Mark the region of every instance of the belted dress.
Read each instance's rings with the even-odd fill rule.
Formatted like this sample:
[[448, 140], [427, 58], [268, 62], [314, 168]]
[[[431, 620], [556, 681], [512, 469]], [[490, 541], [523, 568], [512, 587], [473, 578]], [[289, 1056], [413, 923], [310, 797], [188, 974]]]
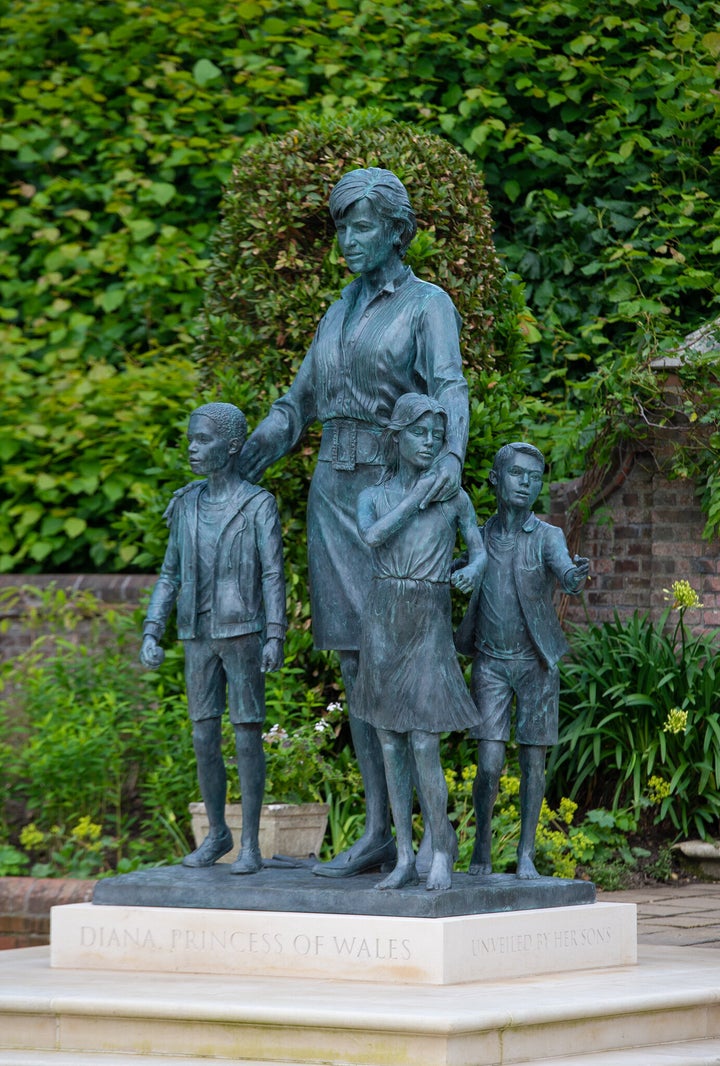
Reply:
[[362, 278], [353, 280], [322, 318], [310, 348], [288, 392], [277, 400], [247, 441], [242, 456], [249, 466], [265, 468], [290, 451], [311, 423], [319, 419], [323, 428], [321, 444], [308, 498], [308, 549], [311, 611], [315, 646], [320, 649], [359, 650], [362, 611], [372, 580], [371, 556], [356, 527], [356, 506], [360, 491], [378, 483], [382, 468], [380, 438], [400, 394], [418, 392], [435, 397], [447, 411], [447, 450], [464, 461], [468, 430], [468, 400], [459, 347], [460, 318], [449, 296], [441, 288], [419, 279], [406, 267], [380, 290], [346, 328], [346, 324], [362, 292]]

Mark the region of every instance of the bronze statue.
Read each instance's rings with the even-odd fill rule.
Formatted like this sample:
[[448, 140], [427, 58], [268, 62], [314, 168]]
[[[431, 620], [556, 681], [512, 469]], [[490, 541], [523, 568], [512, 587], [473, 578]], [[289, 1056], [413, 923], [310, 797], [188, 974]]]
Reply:
[[308, 352], [288, 392], [276, 402], [248, 440], [240, 462], [244, 476], [255, 482], [266, 468], [294, 447], [308, 425], [319, 419], [323, 426], [322, 440], [309, 494], [308, 535], [311, 610], [316, 647], [338, 651], [348, 701], [352, 736], [365, 789], [366, 825], [362, 838], [347, 851], [314, 869], [319, 875], [341, 877], [358, 873], [395, 859], [395, 845], [391, 835], [387, 791], [379, 743], [374, 728], [355, 715], [353, 689], [357, 673], [361, 615], [371, 582], [371, 553], [357, 530], [356, 507], [361, 491], [376, 484], [381, 471], [380, 437], [400, 394], [416, 391], [439, 399], [447, 413], [447, 446], [428, 472], [426, 502], [448, 499], [458, 491], [468, 432], [468, 403], [459, 347], [460, 318], [448, 295], [436, 286], [418, 279], [402, 260], [417, 228], [404, 185], [389, 171], [371, 167], [347, 173], [332, 191], [330, 205], [340, 247], [350, 270], [357, 275], [323, 317]]
[[466, 730], [480, 722], [460, 669], [453, 644], [450, 591], [452, 552], [459, 530], [468, 545], [469, 564], [451, 575], [453, 584], [469, 593], [481, 577], [486, 557], [472, 505], [462, 488], [450, 501], [427, 503], [430, 471], [445, 442], [446, 414], [434, 398], [408, 393], [399, 398], [382, 439], [388, 468], [379, 485], [362, 491], [358, 505], [358, 523], [361, 535], [372, 551], [373, 579], [363, 614], [358, 676], [354, 691], [354, 714], [376, 727], [381, 743], [397, 840], [398, 860], [394, 870], [376, 886], [381, 889], [401, 888], [418, 882], [412, 839], [413, 763], [432, 842], [432, 860], [426, 883], [427, 890], [449, 889], [456, 850], [455, 834], [447, 816], [448, 793], [440, 758], [440, 732]]
[[187, 693], [200, 790], [209, 820], [209, 832], [198, 848], [183, 859], [183, 866], [209, 867], [233, 848], [232, 834], [225, 821], [226, 773], [221, 748], [221, 718], [227, 703], [234, 732], [243, 811], [242, 847], [230, 870], [236, 874], [255, 874], [262, 866], [259, 844], [259, 822], [265, 782], [265, 759], [261, 732], [265, 714], [264, 673], [281, 668], [286, 624], [282, 542], [277, 508], [272, 494], [242, 479], [237, 469], [247, 432], [246, 418], [238, 408], [228, 403], [209, 403], [198, 408], [190, 415], [188, 434], [189, 464], [193, 473], [205, 476], [176, 491], [165, 514], [171, 533], [161, 572], [151, 597], [143, 629], [141, 663], [155, 669], [164, 659], [160, 641], [173, 606], [177, 607], [178, 636], [184, 644]]
[[539, 877], [534, 864], [535, 838], [545, 787], [545, 760], [547, 746], [558, 742], [559, 673], [557, 663], [568, 648], [551, 599], [557, 581], [565, 593], [579, 594], [587, 578], [589, 563], [585, 558], [570, 558], [562, 530], [539, 520], [531, 511], [540, 491], [545, 463], [540, 451], [528, 443], [511, 443], [498, 450], [489, 478], [497, 493], [497, 512], [481, 530], [488, 558], [483, 580], [473, 593], [466, 614], [455, 636], [458, 650], [473, 657], [471, 689], [482, 723], [469, 733], [478, 740], [478, 767], [473, 789], [477, 828], [469, 872], [478, 876], [491, 873], [491, 819], [510, 734], [511, 704], [516, 701], [516, 739], [519, 747], [521, 828], [516, 875], [525, 880]]

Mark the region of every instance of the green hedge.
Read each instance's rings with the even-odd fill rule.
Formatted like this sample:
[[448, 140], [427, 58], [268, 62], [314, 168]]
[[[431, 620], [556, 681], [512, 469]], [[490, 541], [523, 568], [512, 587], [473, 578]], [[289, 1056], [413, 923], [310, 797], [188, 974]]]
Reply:
[[[580, 423], [592, 421], [588, 408], [616, 397], [632, 412], [632, 368], [716, 312], [720, 289], [716, 268], [720, 237], [717, 67], [720, 50], [719, 0], [688, 4], [672, 0], [545, 0], [539, 3], [353, 0], [330, 5], [308, 0], [239, 0], [156, 1], [8, 0], [0, 16], [1, 149], [0, 364], [10, 389], [0, 426], [0, 458], [14, 467], [1, 488], [8, 499], [0, 530], [0, 568], [151, 567], [156, 549], [143, 543], [144, 499], [165, 488], [142, 449], [125, 463], [129, 485], [145, 486], [138, 494], [124, 490], [110, 509], [58, 484], [48, 499], [42, 474], [61, 479], [42, 439], [75, 433], [77, 405], [62, 411], [64, 381], [92, 373], [100, 401], [107, 367], [130, 370], [169, 364], [168, 422], [177, 422], [197, 388], [190, 370], [175, 401], [175, 371], [192, 353], [223, 185], [248, 146], [296, 127], [303, 117], [344, 116], [357, 107], [380, 106], [385, 117], [441, 133], [482, 167], [496, 226], [495, 243], [509, 270], [520, 275], [538, 324], [529, 376], [505, 381], [510, 411], [529, 391], [580, 413]], [[582, 460], [575, 417], [540, 410], [536, 402], [526, 432], [552, 448], [559, 474]], [[112, 394], [94, 436], [107, 440], [115, 433]], [[705, 455], [701, 464], [711, 512], [720, 497]], [[298, 358], [304, 347], [298, 333], [277, 346]], [[81, 522], [115, 527], [86, 539]], [[134, 402], [135, 381], [128, 377], [125, 403]], [[716, 406], [702, 414], [713, 424]]]

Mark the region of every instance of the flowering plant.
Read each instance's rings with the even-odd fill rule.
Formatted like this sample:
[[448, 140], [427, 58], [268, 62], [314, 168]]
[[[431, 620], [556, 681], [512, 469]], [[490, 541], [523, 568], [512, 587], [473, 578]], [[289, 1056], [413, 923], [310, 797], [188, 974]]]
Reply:
[[[264, 797], [264, 803], [291, 803], [324, 802], [328, 789], [340, 782], [342, 774], [336, 755], [336, 739], [340, 731], [342, 720], [342, 706], [332, 702], [318, 719], [297, 724], [288, 722], [284, 725], [275, 722], [263, 735], [266, 760], [266, 783]], [[241, 799], [237, 774], [233, 761], [228, 764], [228, 802], [237, 802]]]
[[552, 792], [580, 798], [591, 797], [594, 804], [632, 809], [637, 815], [650, 810], [656, 825], [667, 820], [679, 833], [704, 837], [720, 835], [720, 646], [713, 631], [693, 635], [684, 618], [687, 611], [703, 606], [688, 580], [678, 580], [664, 591], [668, 605], [656, 622], [637, 614], [571, 632], [572, 657], [561, 664], [560, 738], [550, 755], [548, 771]]

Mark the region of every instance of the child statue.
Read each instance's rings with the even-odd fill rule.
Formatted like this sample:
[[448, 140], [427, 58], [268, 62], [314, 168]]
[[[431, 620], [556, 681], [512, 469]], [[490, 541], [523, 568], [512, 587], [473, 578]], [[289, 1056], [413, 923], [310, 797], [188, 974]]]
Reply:
[[358, 528], [372, 552], [373, 580], [362, 618], [358, 676], [354, 696], [355, 714], [378, 729], [397, 840], [397, 865], [376, 887], [395, 890], [418, 882], [412, 839], [413, 765], [432, 842], [432, 859], [426, 885], [428, 891], [449, 889], [457, 844], [447, 814], [447, 787], [441, 766], [439, 744], [441, 731], [465, 730], [477, 724], [478, 717], [461, 672], [453, 646], [450, 590], [452, 553], [459, 529], [469, 549], [469, 564], [451, 576], [454, 585], [469, 593], [482, 574], [486, 556], [470, 500], [463, 490], [446, 502], [431, 502], [433, 477], [429, 472], [445, 443], [446, 415], [437, 399], [411, 392], [398, 398], [383, 437], [386, 468], [379, 484], [361, 492], [358, 502]]
[[540, 450], [527, 443], [510, 443], [498, 450], [489, 478], [497, 493], [497, 510], [481, 531], [488, 558], [482, 585], [476, 588], [455, 638], [458, 650], [473, 657], [471, 689], [482, 722], [469, 733], [478, 740], [478, 769], [472, 789], [476, 820], [476, 838], [469, 871], [473, 875], [491, 874], [491, 820], [510, 733], [511, 709], [514, 700], [521, 778], [520, 801], [521, 825], [516, 876], [525, 880], [539, 877], [534, 864], [535, 838], [545, 787], [545, 761], [547, 746], [558, 742], [559, 671], [556, 663], [568, 648], [551, 599], [557, 582], [566, 593], [579, 594], [588, 575], [588, 559], [569, 556], [563, 531], [538, 519], [531, 511], [541, 489], [545, 462]]
[[274, 496], [242, 479], [236, 467], [248, 432], [244, 414], [231, 403], [210, 403], [197, 408], [190, 416], [188, 434], [190, 469], [205, 479], [193, 481], [175, 493], [165, 514], [171, 532], [159, 579], [153, 590], [144, 624], [140, 660], [148, 668], [156, 668], [165, 658], [159, 643], [172, 609], [176, 604], [178, 634], [184, 645], [186, 686], [200, 790], [209, 820], [209, 832], [200, 846], [181, 860], [186, 867], [209, 867], [233, 848], [233, 837], [225, 820], [226, 772], [221, 747], [221, 719], [227, 703], [234, 733], [243, 812], [242, 847], [230, 873], [251, 874], [260, 871], [259, 822], [265, 782], [265, 759], [261, 732], [265, 715], [264, 673], [282, 667], [286, 625], [284, 573], [280, 524]]

